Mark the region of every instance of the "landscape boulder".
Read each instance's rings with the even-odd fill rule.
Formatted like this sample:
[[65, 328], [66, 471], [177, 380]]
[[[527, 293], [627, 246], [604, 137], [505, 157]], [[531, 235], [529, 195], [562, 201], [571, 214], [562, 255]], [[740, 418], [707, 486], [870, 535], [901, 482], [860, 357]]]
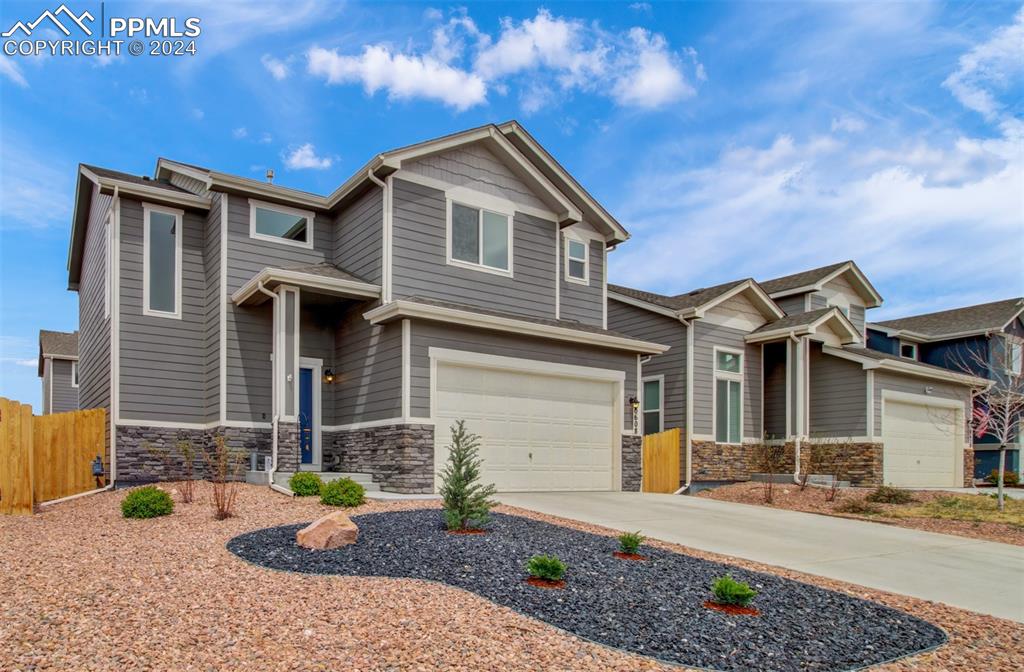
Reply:
[[296, 533], [296, 541], [299, 546], [316, 550], [323, 550], [332, 549], [357, 542], [358, 528], [344, 512], [338, 511], [329, 514], [315, 521]]

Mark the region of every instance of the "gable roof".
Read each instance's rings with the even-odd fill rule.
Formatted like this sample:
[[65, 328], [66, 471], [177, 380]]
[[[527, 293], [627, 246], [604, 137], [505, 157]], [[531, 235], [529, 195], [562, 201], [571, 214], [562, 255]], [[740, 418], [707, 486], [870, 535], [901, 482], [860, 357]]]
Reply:
[[44, 330], [40, 330], [39, 335], [38, 375], [43, 376], [43, 361], [46, 356], [59, 359], [77, 359], [78, 353], [79, 332], [63, 332]]
[[970, 375], [915, 360], [911, 360], [859, 346], [845, 346], [838, 348], [825, 345], [822, 351], [827, 354], [861, 363], [865, 370], [879, 368], [897, 372], [955, 382], [977, 388], [989, 388], [994, 382], [984, 378]]
[[704, 312], [733, 296], [749, 290], [756, 298], [755, 302], [763, 312], [777, 318], [783, 317], [784, 313], [768, 296], [755, 280], [748, 278], [728, 282], [709, 287], [696, 289], [685, 293], [672, 296], [659, 294], [612, 284], [608, 284], [609, 298], [634, 305], [663, 314], [684, 319], [695, 317], [703, 317]]
[[861, 294], [866, 300], [866, 308], [881, 306], [882, 297], [852, 259], [824, 266], [760, 282], [765, 291], [774, 299], [795, 294], [799, 294], [821, 290], [828, 282], [841, 275], [848, 274], [851, 278], [851, 283]]
[[827, 325], [831, 331], [837, 335], [844, 344], [860, 342], [861, 336], [847, 316], [837, 307], [828, 307], [820, 309], [786, 316], [778, 320], [766, 324], [747, 335], [746, 340], [752, 343], [772, 340], [789, 336], [810, 335], [817, 333], [820, 327]]
[[1024, 312], [1024, 296], [977, 305], [873, 323], [868, 327], [879, 328], [893, 336], [905, 335], [912, 337], [916, 336], [921, 340], [940, 340], [944, 338], [973, 335], [1005, 329], [1012, 321]]

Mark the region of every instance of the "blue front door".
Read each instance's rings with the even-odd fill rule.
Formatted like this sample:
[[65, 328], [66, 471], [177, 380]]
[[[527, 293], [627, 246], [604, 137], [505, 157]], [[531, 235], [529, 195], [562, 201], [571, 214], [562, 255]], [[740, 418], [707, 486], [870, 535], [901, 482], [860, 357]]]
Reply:
[[301, 464], [312, 464], [314, 459], [313, 444], [313, 370], [308, 368], [301, 368], [299, 379], [299, 423], [301, 458]]

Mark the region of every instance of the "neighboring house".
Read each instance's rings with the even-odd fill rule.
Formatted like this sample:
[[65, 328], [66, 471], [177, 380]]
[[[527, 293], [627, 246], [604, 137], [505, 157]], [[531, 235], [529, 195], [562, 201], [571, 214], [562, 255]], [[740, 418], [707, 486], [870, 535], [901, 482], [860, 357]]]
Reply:
[[42, 382], [42, 415], [79, 410], [79, 368], [78, 345], [79, 335], [77, 331], [72, 333], [40, 330], [39, 336], [38, 374]]
[[665, 352], [668, 347], [606, 328], [606, 252], [629, 237], [624, 228], [516, 122], [486, 126], [378, 154], [330, 194], [322, 196], [160, 158], [152, 179], [85, 165], [79, 169], [69, 265], [69, 287], [80, 296], [82, 408], [109, 408], [113, 479], [126, 482], [173, 476], [147, 448], [186, 438], [205, 445], [220, 435], [285, 476], [300, 469], [367, 473], [384, 490], [431, 493], [448, 450], [449, 426], [459, 418], [483, 438], [484, 478], [504, 490], [638, 490], [641, 437], [633, 431], [631, 400], [638, 394], [639, 358]]
[[[872, 323], [867, 326], [867, 340], [869, 348], [908, 360], [919, 361], [957, 371], [967, 370], [991, 380], [997, 385], [1006, 380], [1006, 376], [1021, 376], [1024, 357], [1024, 298], [1016, 298], [944, 311]], [[982, 478], [998, 467], [998, 443], [994, 437], [987, 435], [974, 439], [974, 477]], [[1021, 442], [1019, 438], [1008, 447], [1006, 468], [1022, 475], [1024, 464], [1020, 458]]]
[[865, 312], [881, 304], [882, 298], [853, 261], [848, 261], [759, 283], [749, 278], [671, 297], [613, 285], [609, 287], [609, 328], [673, 346], [668, 352], [645, 359], [642, 366], [642, 430], [645, 434], [675, 427], [683, 428], [681, 443], [681, 482], [685, 485], [744, 480], [759, 469], [756, 446], [767, 440], [785, 445], [785, 469], [795, 473], [808, 458], [810, 444], [827, 439], [851, 441], [856, 445], [846, 467], [848, 479], [859, 485], [954, 486], [965, 482], [964, 465], [971, 453], [965, 430], [972, 389], [985, 385], [985, 380], [922, 363], [910, 363], [864, 348]]

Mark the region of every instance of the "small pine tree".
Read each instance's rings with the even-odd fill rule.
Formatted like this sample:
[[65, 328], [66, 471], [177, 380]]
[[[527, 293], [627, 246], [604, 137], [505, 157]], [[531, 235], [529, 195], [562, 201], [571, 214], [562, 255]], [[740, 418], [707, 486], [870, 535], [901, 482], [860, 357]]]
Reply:
[[482, 461], [478, 458], [479, 436], [467, 431], [463, 420], [458, 420], [451, 428], [452, 435], [448, 458], [444, 468], [440, 475], [442, 480], [441, 494], [444, 510], [444, 519], [449, 530], [461, 530], [479, 528], [489, 521], [489, 509], [497, 503], [490, 499], [496, 490], [493, 484], [484, 485], [479, 482]]

